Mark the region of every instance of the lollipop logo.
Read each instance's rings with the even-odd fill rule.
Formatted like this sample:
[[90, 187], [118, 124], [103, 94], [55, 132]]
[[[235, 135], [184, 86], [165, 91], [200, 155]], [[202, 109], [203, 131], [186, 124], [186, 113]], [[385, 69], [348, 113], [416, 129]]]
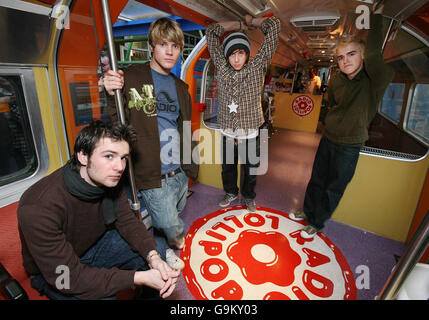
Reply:
[[242, 205], [230, 208], [219, 210], [194, 222], [186, 237], [185, 247], [181, 255], [185, 262], [184, 277], [189, 289], [196, 299], [223, 299], [228, 300], [251, 299], [264, 300], [286, 299], [356, 299], [356, 290], [353, 275], [344, 257], [331, 241], [320, 232], [312, 239], [303, 239], [298, 234], [304, 224], [289, 219], [287, 214], [280, 211], [259, 207], [257, 213], [249, 213]]

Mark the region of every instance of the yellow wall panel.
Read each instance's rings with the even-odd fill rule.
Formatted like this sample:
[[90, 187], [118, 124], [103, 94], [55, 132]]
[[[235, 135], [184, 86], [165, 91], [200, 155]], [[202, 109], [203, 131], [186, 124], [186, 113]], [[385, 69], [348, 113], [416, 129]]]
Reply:
[[333, 220], [381, 235], [394, 240], [405, 242], [419, 199], [429, 165], [429, 158], [416, 162], [410, 162], [387, 159], [365, 155], [361, 155], [356, 170], [355, 176], [349, 184], [339, 205], [333, 215]]
[[38, 67], [33, 69], [37, 93], [39, 101], [40, 109], [48, 151], [49, 157], [49, 166], [47, 174], [49, 174], [61, 166], [61, 160], [59, 151], [59, 147], [60, 141], [58, 141], [57, 136], [55, 124], [53, 114], [52, 104], [48, 82], [46, 68]]

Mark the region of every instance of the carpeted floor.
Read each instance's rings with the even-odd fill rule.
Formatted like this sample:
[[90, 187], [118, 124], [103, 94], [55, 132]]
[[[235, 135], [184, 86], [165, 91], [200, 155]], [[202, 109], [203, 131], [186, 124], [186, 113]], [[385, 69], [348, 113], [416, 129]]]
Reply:
[[[310, 177], [313, 160], [318, 144], [320, 136], [315, 134], [278, 129], [273, 137], [269, 141], [269, 164], [267, 174], [258, 177], [256, 192], [256, 205], [282, 211], [286, 213], [301, 208], [307, 183]], [[405, 249], [405, 245], [401, 243], [333, 221], [328, 221], [323, 233], [342, 253], [347, 261], [356, 281], [357, 293], [357, 300], [372, 300], [379, 294], [396, 262], [395, 258], [401, 255]], [[188, 231], [196, 219], [203, 217], [220, 209], [217, 203], [223, 198], [223, 190], [202, 184], [195, 184], [190, 189], [193, 193], [181, 215]], [[183, 276], [175, 292], [169, 299], [196, 299], [190, 292]], [[238, 205], [242, 204], [238, 198], [232, 205]]]

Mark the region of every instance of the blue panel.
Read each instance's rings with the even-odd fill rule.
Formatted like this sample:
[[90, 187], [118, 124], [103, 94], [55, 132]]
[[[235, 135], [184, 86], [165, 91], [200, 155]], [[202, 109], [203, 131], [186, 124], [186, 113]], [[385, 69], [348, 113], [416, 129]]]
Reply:
[[[144, 35], [148, 33], [149, 28], [150, 24], [157, 18], [150, 18], [148, 19], [144, 19], [136, 20], [128, 22], [118, 22], [113, 25], [113, 33], [114, 37], [118, 37], [136, 35]], [[206, 28], [187, 20], [181, 18], [176, 16], [168, 16], [177, 21], [180, 25], [183, 31], [204, 30]]]

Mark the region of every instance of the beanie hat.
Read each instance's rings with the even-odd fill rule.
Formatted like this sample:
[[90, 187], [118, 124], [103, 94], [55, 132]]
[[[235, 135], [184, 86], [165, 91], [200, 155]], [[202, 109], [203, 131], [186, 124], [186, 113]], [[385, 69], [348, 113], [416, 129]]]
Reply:
[[246, 34], [245, 34], [241, 32], [235, 32], [230, 34], [224, 39], [223, 44], [224, 54], [227, 59], [235, 50], [239, 49], [243, 49], [249, 56], [250, 52], [250, 44]]

